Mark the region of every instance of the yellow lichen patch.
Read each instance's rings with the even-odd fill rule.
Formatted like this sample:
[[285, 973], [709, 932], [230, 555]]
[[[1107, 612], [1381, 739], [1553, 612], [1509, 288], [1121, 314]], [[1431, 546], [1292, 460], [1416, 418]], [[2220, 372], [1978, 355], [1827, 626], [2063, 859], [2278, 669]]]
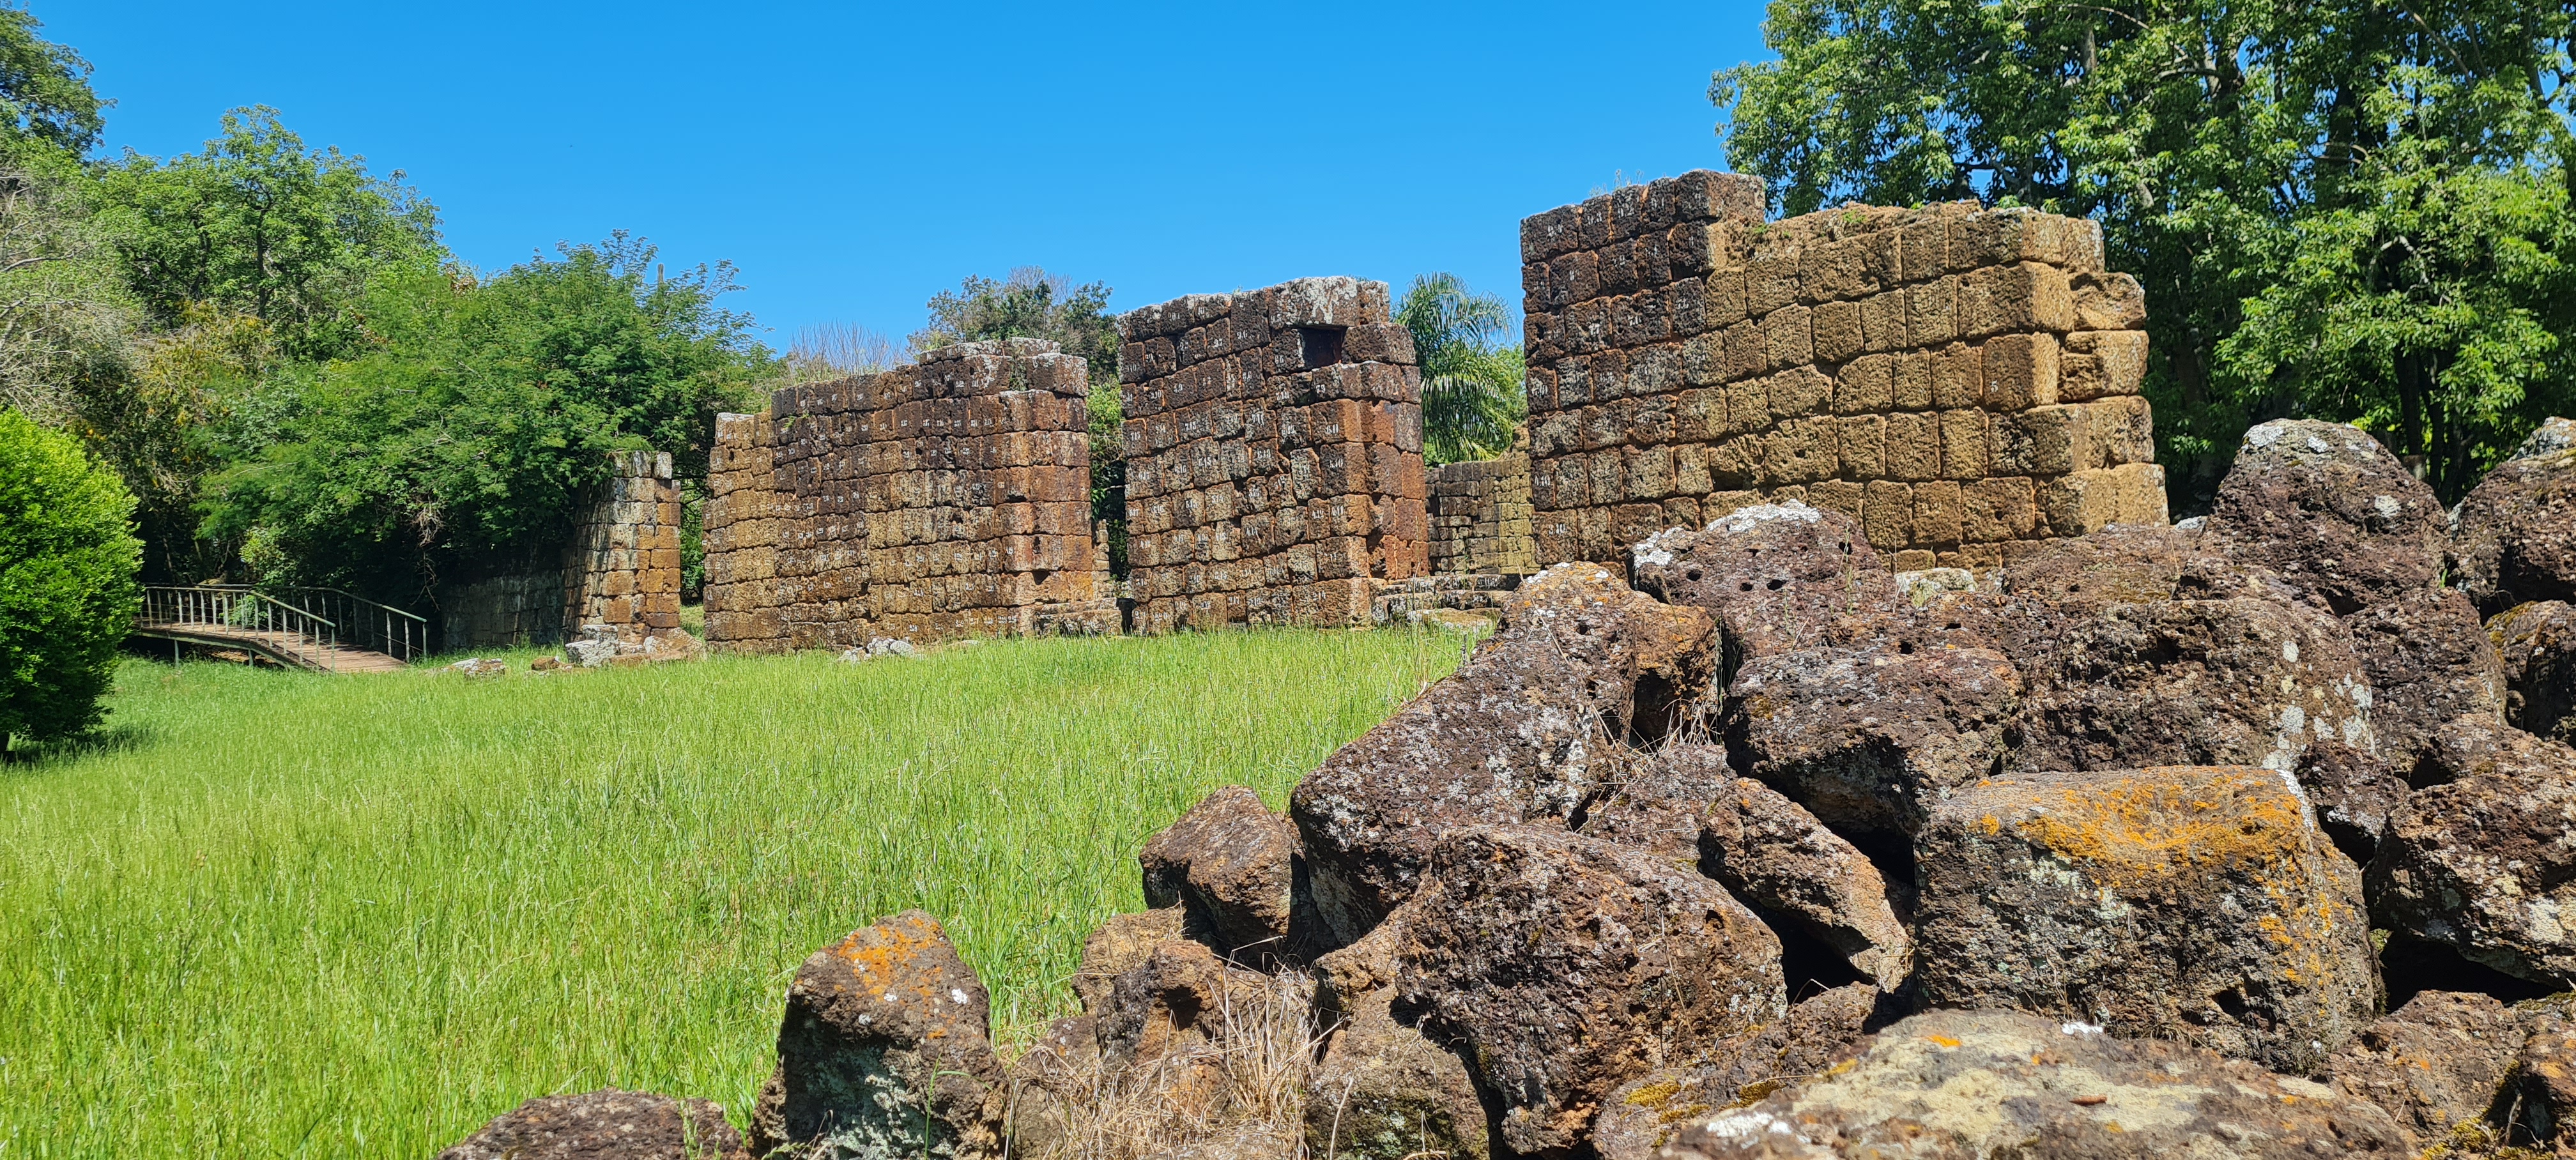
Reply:
[[2237, 767], [2164, 767], [2061, 792], [2013, 825], [2022, 836], [2087, 869], [2100, 882], [2118, 889], [2152, 885], [2186, 872], [2271, 866], [2300, 856], [2307, 845], [2303, 810], [2271, 770]]
[[1960, 1040], [1946, 1035], [1934, 1034], [1926, 1037], [1930, 1042], [1946, 1049], [1954, 1049], [1962, 1045]]
[[1629, 1094], [1623, 1101], [1633, 1106], [1648, 1107], [1658, 1107], [1680, 1091], [1681, 1085], [1678, 1080], [1666, 1079], [1643, 1087]]

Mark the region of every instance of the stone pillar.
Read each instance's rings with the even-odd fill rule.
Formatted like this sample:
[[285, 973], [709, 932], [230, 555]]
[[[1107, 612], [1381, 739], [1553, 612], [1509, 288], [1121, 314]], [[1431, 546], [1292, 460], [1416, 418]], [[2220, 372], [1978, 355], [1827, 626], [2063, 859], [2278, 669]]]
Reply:
[[577, 637], [585, 626], [606, 625], [619, 639], [634, 642], [679, 630], [681, 506], [668, 453], [626, 451], [610, 453], [615, 472], [575, 526], [564, 556], [562, 597], [564, 635]]

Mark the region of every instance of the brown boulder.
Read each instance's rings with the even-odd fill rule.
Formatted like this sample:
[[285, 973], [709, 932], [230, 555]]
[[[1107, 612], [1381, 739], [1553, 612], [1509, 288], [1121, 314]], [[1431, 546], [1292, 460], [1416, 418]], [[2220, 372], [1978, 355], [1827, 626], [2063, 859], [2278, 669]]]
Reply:
[[1912, 967], [1911, 937], [1890, 901], [1889, 890], [1876, 866], [1848, 841], [1825, 827], [1814, 815], [1757, 780], [1738, 777], [1708, 803], [1701, 835], [1701, 867], [1738, 897], [1774, 919], [1787, 921], [1831, 948], [1877, 988], [1891, 992], [1904, 982]]
[[2352, 859], [2356, 867], [2367, 863], [2385, 829], [2389, 815], [2401, 805], [2410, 791], [2409, 784], [2382, 759], [2331, 740], [2313, 742], [2298, 762], [2293, 774], [2306, 794], [2318, 820], [2335, 845]]
[[2235, 461], [2216, 494], [2207, 527], [2213, 535], [2231, 544], [2227, 554], [2276, 572], [2295, 589], [2321, 599], [2340, 616], [2406, 593], [2428, 589], [2438, 581], [2448, 529], [2445, 508], [2434, 493], [2369, 434], [2347, 425], [2284, 418], [2256, 425], [2246, 433]]
[[2452, 948], [2463, 957], [2511, 975], [2557, 986], [2576, 982], [2576, 752], [2556, 743], [2532, 741], [2506, 750], [2494, 770], [2416, 791], [2392, 817], [2366, 874], [2375, 919], [2392, 930]]
[[1698, 1050], [1777, 1019], [1785, 1007], [1778, 940], [1756, 916], [1715, 883], [1666, 858], [1561, 831], [1519, 825], [1453, 829], [1439, 842], [1420, 891], [1399, 915], [1404, 935], [1396, 953], [1397, 1001], [1421, 1012], [1425, 1032], [1461, 1048], [1483, 1091], [1500, 1106], [1501, 1143], [1517, 1154], [1563, 1155], [1585, 1140], [1593, 1117], [1614, 1088], [1658, 1068], [1689, 1064]]
[[1723, 634], [1727, 675], [1746, 659], [1809, 645], [1835, 619], [1849, 615], [1892, 611], [1902, 603], [1894, 583], [1851, 516], [1793, 501], [1740, 508], [1698, 530], [1671, 529], [1637, 544], [1631, 554], [1631, 570], [1639, 589], [1670, 603], [1705, 609], [1715, 617]]
[[1826, 991], [1794, 1004], [1782, 1019], [1710, 1051], [1711, 1063], [1701, 1067], [1663, 1070], [1634, 1081], [1615, 1092], [1595, 1123], [1592, 1139], [1599, 1160], [1651, 1160], [1680, 1126], [1712, 1110], [1758, 1100], [1780, 1088], [1823, 1072], [1842, 1052], [1861, 1039], [1881, 997], [1873, 986], [1856, 983]]
[[1711, 802], [1736, 778], [1720, 745], [1675, 740], [1658, 749], [1627, 754], [1623, 770], [1598, 796], [1582, 805], [1573, 828], [1587, 836], [1629, 844], [1669, 857], [1694, 858], [1700, 849], [1702, 820]]
[[1308, 1156], [1393, 1160], [1436, 1154], [1456, 1160], [1478, 1160], [1491, 1154], [1486, 1110], [1463, 1061], [1396, 1015], [1393, 987], [1375, 990], [1350, 1002], [1338, 1025], [1332, 1030], [1311, 1079], [1303, 1117]]
[[1185, 938], [1186, 917], [1181, 906], [1168, 906], [1152, 910], [1112, 915], [1086, 939], [1082, 958], [1071, 984], [1085, 1012], [1097, 1015], [1107, 1010], [1116, 978], [1151, 956], [1162, 944]]
[[2466, 592], [2485, 615], [2493, 616], [2521, 603], [2548, 600], [2576, 602], [2576, 424], [2552, 418], [2509, 460], [2497, 466], [2459, 505], [2449, 552], [2451, 582]]
[[1757, 656], [1745, 664], [1731, 688], [1721, 727], [1733, 764], [1844, 832], [1888, 831], [1910, 833], [1941, 795], [1995, 771], [2007, 749], [2007, 731], [2021, 707], [2021, 682], [2011, 662], [1991, 649], [1875, 642], [1859, 647], [1817, 647]]
[[2262, 768], [2187, 768], [2011, 775], [1964, 788], [1938, 805], [1915, 846], [1922, 891], [1916, 923], [1917, 977], [1925, 1006], [1962, 1009], [2009, 1008], [2107, 1026], [2114, 1034], [2182, 1040], [2285, 1070], [2312, 1071], [2378, 1011], [2381, 987], [2355, 868], [2331, 849], [2287, 775]]
[[1564, 564], [1534, 576], [1509, 598], [1503, 628], [1477, 647], [1464, 666], [1361, 738], [1341, 748], [1297, 785], [1290, 810], [1304, 842], [1314, 906], [1336, 945], [1360, 937], [1411, 894], [1433, 843], [1450, 827], [1488, 823], [1565, 822], [1619, 772], [1621, 744], [1658, 741], [1706, 681], [1712, 631], [1706, 612], [1660, 604], [1595, 564]]
[[1660, 1155], [1666, 1160], [1747, 1160], [1751, 1158], [1959, 1160], [2145, 1160], [2351, 1156], [2404, 1157], [2413, 1153], [2406, 1136], [2382, 1109], [2320, 1083], [2267, 1072], [2255, 1065], [2176, 1042], [2114, 1038], [2082, 1025], [2005, 1011], [1941, 1012], [1913, 1016], [1876, 1034], [1856, 1056], [1824, 1077], [1787, 1088], [1747, 1107], [1720, 1110], [1689, 1122]]
[[2439, 1142], [2458, 1125], [2485, 1116], [2529, 1032], [2528, 1016], [2484, 994], [2427, 991], [2362, 1029], [2348, 1046], [2328, 1062], [2332, 1082], [2347, 1094], [2376, 1103], [2425, 1144]]
[[2465, 714], [2501, 720], [2505, 683], [2499, 654], [2467, 597], [2455, 589], [2424, 589], [2391, 596], [2343, 618], [2372, 694], [2370, 714], [2377, 755], [2402, 775], [2411, 774], [2433, 748], [2437, 731], [2444, 724]]
[[439, 1160], [749, 1160], [742, 1138], [714, 1102], [607, 1089], [582, 1094], [532, 1098], [436, 1155]]
[[1238, 1007], [1247, 1013], [1268, 994], [1268, 976], [1230, 966], [1204, 945], [1190, 940], [1171, 940], [1162, 944], [1114, 978], [1105, 1008], [1093, 1013], [1101, 1056], [1111, 1071], [1124, 1072], [1177, 1057], [1193, 1055], [1224, 1036], [1227, 1016]]
[[2487, 632], [2500, 654], [2502, 679], [2508, 691], [2504, 702], [2508, 723], [2538, 736], [2576, 744], [2576, 607], [2554, 600], [2517, 605], [2488, 623]]
[[2490, 1115], [2503, 1124], [2505, 1141], [2550, 1146], [2557, 1157], [2576, 1153], [2576, 1025], [2556, 1012], [2536, 1013], [2530, 1033], [2522, 1042]]
[[762, 1156], [785, 1146], [834, 1150], [839, 1154], [951, 1158], [992, 1155], [998, 1150], [1004, 1074], [989, 1041], [989, 997], [932, 917], [909, 910], [857, 932], [806, 960], [791, 984], [779, 1038], [779, 1067], [761, 1091], [753, 1118], [752, 1150]]
[[1215, 790], [1178, 820], [1148, 841], [1139, 856], [1147, 905], [1156, 908], [1182, 906], [1188, 932], [1230, 959], [1262, 969], [1291, 957], [1289, 945], [1295, 865], [1299, 857], [1296, 828], [1285, 816], [1272, 813], [1252, 790], [1236, 785]]
[[1005, 1132], [1012, 1155], [1033, 1156], [1064, 1148], [1071, 1136], [1075, 1108], [1100, 1101], [1106, 1073], [1101, 1064], [1095, 1018], [1087, 1015], [1059, 1019], [1010, 1066], [1007, 1075], [1008, 1095]]

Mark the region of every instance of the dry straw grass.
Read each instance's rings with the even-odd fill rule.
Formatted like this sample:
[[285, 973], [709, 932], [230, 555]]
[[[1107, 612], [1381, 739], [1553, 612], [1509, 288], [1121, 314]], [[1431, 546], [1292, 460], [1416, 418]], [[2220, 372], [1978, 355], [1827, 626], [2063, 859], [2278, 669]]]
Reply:
[[1028, 1086], [1016, 1092], [1015, 1118], [1052, 1113], [1062, 1118], [1063, 1133], [1027, 1155], [1028, 1160], [1136, 1160], [1159, 1156], [1238, 1160], [1296, 1160], [1304, 1155], [1303, 1124], [1308, 1084], [1321, 1039], [1312, 1015], [1313, 981], [1300, 975], [1272, 978], [1264, 987], [1229, 990], [1206, 1039], [1122, 1069], [1100, 1056], [1054, 1060], [1070, 1073], [1053, 1095]]

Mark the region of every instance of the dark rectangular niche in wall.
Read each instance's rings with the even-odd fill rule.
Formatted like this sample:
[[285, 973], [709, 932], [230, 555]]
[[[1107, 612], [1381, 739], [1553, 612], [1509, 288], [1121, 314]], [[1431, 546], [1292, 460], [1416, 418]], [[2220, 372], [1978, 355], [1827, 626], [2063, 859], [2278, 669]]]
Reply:
[[1345, 357], [1345, 341], [1347, 328], [1326, 326], [1299, 327], [1303, 369], [1313, 370], [1342, 363]]

